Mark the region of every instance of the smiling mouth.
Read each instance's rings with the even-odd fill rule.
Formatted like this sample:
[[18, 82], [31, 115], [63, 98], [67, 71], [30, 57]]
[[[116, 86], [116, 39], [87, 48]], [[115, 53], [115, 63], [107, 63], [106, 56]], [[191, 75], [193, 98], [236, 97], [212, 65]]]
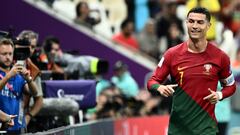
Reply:
[[200, 31], [194, 30], [192, 30], [191, 33], [200, 33]]
[[201, 33], [198, 31], [191, 31], [191, 35], [199, 35]]

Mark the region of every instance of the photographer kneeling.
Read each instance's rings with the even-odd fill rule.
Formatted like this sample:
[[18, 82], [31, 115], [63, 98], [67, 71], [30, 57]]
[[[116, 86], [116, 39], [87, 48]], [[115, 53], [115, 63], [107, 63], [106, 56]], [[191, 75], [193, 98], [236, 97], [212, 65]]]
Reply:
[[12, 41], [9, 39], [3, 38], [1, 39], [0, 40], [0, 110], [8, 114], [17, 115], [17, 116], [14, 120], [14, 126], [7, 129], [7, 132], [10, 133], [18, 134], [23, 133], [26, 127], [23, 109], [23, 101], [22, 103], [23, 95], [24, 93], [28, 93], [32, 95], [36, 95], [37, 93], [36, 86], [34, 82], [33, 82], [29, 72], [28, 71], [23, 65], [19, 64], [13, 64], [13, 57], [14, 45]]

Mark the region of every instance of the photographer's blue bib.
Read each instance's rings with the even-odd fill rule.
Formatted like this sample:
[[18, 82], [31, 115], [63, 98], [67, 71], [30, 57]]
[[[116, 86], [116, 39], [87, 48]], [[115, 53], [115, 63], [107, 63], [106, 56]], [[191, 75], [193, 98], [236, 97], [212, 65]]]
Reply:
[[[17, 116], [14, 120], [14, 126], [8, 129], [8, 131], [16, 131], [21, 130], [21, 129], [26, 127], [24, 114], [23, 111], [23, 106], [22, 102], [23, 98], [24, 84], [25, 86], [26, 82], [22, 76], [18, 74], [17, 75], [9, 79], [4, 88], [0, 90], [0, 110], [1, 110], [6, 113], [12, 115], [17, 115]], [[4, 71], [0, 70], [0, 80], [2, 80], [3, 76], [4, 78], [6, 74]]]

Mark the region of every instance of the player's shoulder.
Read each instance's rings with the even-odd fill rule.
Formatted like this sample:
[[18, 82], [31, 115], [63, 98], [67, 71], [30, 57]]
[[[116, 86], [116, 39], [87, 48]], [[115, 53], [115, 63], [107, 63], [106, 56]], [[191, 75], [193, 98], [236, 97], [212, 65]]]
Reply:
[[228, 56], [224, 51], [217, 47], [217, 44], [213, 42], [209, 42], [208, 44], [209, 48], [209, 52], [213, 55], [215, 55], [219, 57], [219, 56], [228, 57]]
[[184, 51], [186, 48], [186, 42], [182, 42], [182, 43], [176, 45], [172, 47], [167, 50], [168, 53], [178, 53]]

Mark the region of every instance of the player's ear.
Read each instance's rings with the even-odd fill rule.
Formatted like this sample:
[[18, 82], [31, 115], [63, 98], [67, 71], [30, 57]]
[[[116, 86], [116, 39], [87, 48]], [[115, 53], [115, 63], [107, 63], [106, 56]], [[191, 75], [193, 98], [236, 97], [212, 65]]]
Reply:
[[211, 26], [211, 22], [208, 22], [207, 27], [209, 30]]

